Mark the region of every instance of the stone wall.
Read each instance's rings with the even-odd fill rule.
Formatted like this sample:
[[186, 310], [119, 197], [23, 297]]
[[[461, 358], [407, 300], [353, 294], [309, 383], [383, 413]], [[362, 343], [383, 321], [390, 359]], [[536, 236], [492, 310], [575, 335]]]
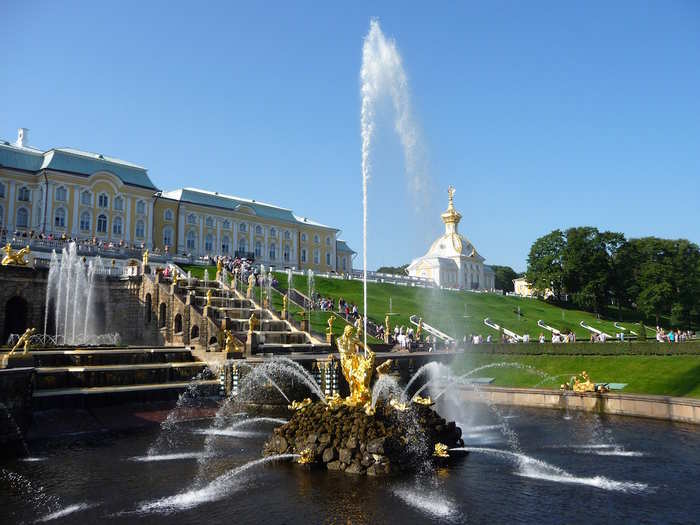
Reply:
[[48, 270], [13, 266], [0, 266], [0, 344], [5, 345], [10, 334], [24, 331], [27, 327], [43, 327], [44, 319], [44, 310]]
[[32, 409], [31, 405], [35, 374], [33, 368], [16, 368], [12, 369], [0, 369], [0, 392], [2, 393], [0, 407], [0, 455], [23, 453], [23, 436], [25, 435], [31, 421]]

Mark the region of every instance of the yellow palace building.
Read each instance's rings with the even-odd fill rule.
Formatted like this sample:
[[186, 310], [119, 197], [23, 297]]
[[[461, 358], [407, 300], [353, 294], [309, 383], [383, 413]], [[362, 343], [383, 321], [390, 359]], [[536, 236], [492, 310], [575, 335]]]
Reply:
[[260, 202], [194, 188], [161, 191], [152, 183], [146, 168], [116, 158], [69, 148], [55, 148], [45, 151], [28, 146], [28, 130], [20, 128], [15, 143], [0, 139], [0, 226], [4, 232], [32, 232], [46, 236], [101, 240], [181, 255], [202, 256], [247, 256], [262, 264], [282, 268], [311, 269], [320, 272], [351, 272], [354, 252], [338, 237], [340, 230], [294, 214], [292, 210]]

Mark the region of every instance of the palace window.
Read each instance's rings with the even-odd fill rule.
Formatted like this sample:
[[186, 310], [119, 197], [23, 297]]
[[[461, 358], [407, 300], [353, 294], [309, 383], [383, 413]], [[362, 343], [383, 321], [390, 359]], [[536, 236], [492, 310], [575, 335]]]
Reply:
[[275, 260], [276, 258], [276, 245], [273, 241], [270, 245], [269, 250], [269, 259], [271, 260]]
[[54, 219], [54, 226], [58, 228], [65, 228], [66, 210], [63, 208], [57, 208]]
[[239, 227], [239, 231], [242, 232], [246, 232], [247, 230], [247, 228], [246, 223], [240, 223]]
[[28, 218], [29, 220], [28, 212], [26, 208], [19, 208], [17, 212], [16, 223], [17, 227], [24, 228], [28, 228]]
[[314, 243], [318, 244], [320, 242], [320, 238], [318, 234], [314, 235]]
[[66, 202], [67, 200], [67, 189], [64, 187], [60, 187], [56, 189], [56, 193], [55, 196], [56, 200], [62, 202]]
[[331, 256], [330, 252], [326, 252], [326, 265], [330, 266], [331, 264]]
[[81, 231], [89, 231], [91, 227], [91, 217], [89, 213], [90, 212], [84, 212], [81, 214], [80, 221], [80, 227]]
[[284, 234], [284, 238], [285, 240], [289, 240], [291, 239], [291, 235], [289, 231], [287, 230], [285, 230]]
[[211, 227], [210, 228], [214, 226], [214, 220], [211, 216], [207, 216], [206, 219], [205, 223], [207, 227]]
[[90, 192], [86, 190], [81, 193], [81, 201], [82, 205], [90, 206], [91, 204], [91, 194]]
[[4, 226], [4, 209], [0, 204], [0, 227], [3, 226]]
[[97, 232], [99, 233], [103, 233], [103, 234], [107, 232], [107, 218], [104, 214], [100, 214], [97, 219]]
[[187, 219], [187, 223], [191, 225], [196, 225], [197, 223], [197, 218], [195, 214], [189, 214]]
[[307, 241], [307, 237], [305, 233], [302, 233], [301, 236], [301, 242], [305, 242]]
[[307, 259], [307, 255], [306, 248], [302, 248], [301, 251], [301, 261], [302, 263], [306, 263]]
[[172, 229], [168, 227], [163, 230], [163, 245], [168, 247], [172, 246], [172, 233], [173, 235]]
[[331, 240], [329, 236], [327, 236], [326, 239], [326, 245], [329, 246], [330, 246], [331, 242]]
[[98, 196], [98, 206], [101, 208], [105, 209], [109, 207], [109, 199], [107, 195], [108, 194], [102, 193]]
[[191, 230], [187, 233], [186, 240], [186, 246], [187, 250], [192, 251], [194, 251], [196, 246], [196, 236], [195, 231]]
[[257, 241], [255, 244], [255, 257], [261, 257], [262, 255], [262, 245], [260, 241]]
[[272, 237], [276, 237], [276, 233], [277, 233], [275, 228], [274, 227], [270, 229], [270, 236]]
[[123, 211], [124, 205], [124, 201], [122, 197], [119, 196], [114, 198], [114, 210], [119, 211]]
[[242, 253], [246, 253], [248, 251], [248, 247], [247, 240], [245, 237], [241, 237], [238, 242], [238, 251]]
[[113, 235], [117, 236], [121, 236], [122, 234], [122, 218], [120, 217], [115, 217], [113, 220], [113, 226], [112, 231]]
[[0, 198], [5, 198], [5, 185], [4, 183], [0, 183]]
[[138, 238], [144, 238], [145, 234], [145, 224], [143, 220], [138, 220], [136, 223], [135, 232], [135, 236]]
[[228, 230], [231, 228], [231, 224], [229, 220], [225, 219], [222, 224], [222, 228]]
[[18, 200], [21, 201], [25, 202], [29, 202], [31, 198], [31, 194], [30, 190], [26, 187], [21, 187], [18, 193]]
[[290, 248], [288, 244], [286, 244], [284, 245], [283, 254], [283, 259], [285, 262], [289, 262], [290, 258]]
[[262, 235], [263, 231], [261, 226], [259, 225], [257, 225], [255, 229], [256, 236], [257, 235]]
[[343, 257], [341, 259], [342, 270], [345, 271], [346, 271], [346, 259], [347, 258]]
[[227, 254], [229, 253], [230, 245], [230, 241], [228, 236], [223, 236], [222, 238], [221, 245], [221, 249], [222, 253]]
[[145, 202], [143, 201], [138, 201], [137, 203], [136, 210], [137, 214], [145, 214]]
[[213, 250], [213, 237], [211, 234], [207, 234], [205, 238], [205, 251], [210, 252], [214, 251]]
[[171, 209], [166, 209], [164, 213], [164, 220], [167, 221], [172, 221], [173, 219], [173, 213]]
[[314, 259], [313, 261], [316, 265], [320, 264], [320, 253], [318, 249], [314, 249], [313, 255]]

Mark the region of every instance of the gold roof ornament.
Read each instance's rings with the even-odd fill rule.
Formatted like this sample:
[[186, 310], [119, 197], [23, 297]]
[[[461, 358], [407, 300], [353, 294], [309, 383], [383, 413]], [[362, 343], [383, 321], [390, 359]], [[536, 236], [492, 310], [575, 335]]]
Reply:
[[447, 210], [440, 216], [445, 224], [454, 224], [455, 226], [461, 221], [462, 215], [458, 212], [456, 210], [454, 206], [454, 194], [457, 192], [453, 186], [449, 186], [448, 190], [448, 194], [449, 200]]

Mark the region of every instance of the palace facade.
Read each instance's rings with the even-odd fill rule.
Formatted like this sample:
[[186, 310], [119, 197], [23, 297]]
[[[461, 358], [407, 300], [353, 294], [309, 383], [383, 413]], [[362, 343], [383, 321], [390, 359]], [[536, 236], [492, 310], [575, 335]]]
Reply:
[[454, 189], [450, 187], [448, 191], [449, 197], [448, 209], [440, 216], [445, 226], [445, 233], [435, 240], [425, 255], [412, 261], [408, 268], [408, 272], [410, 276], [432, 279], [436, 285], [448, 288], [479, 290], [493, 290], [495, 285], [495, 277], [492, 269], [484, 264], [485, 258], [479, 255], [471, 242], [460, 234], [458, 230], [459, 223], [462, 217], [456, 210], [453, 203]]
[[115, 158], [69, 148], [55, 148], [44, 151], [28, 146], [27, 129], [20, 128], [16, 142], [0, 141], [0, 226], [8, 231], [27, 231], [81, 239], [96, 238], [105, 241], [146, 247], [152, 250], [196, 256], [247, 256], [262, 264], [283, 268], [310, 269], [321, 272], [351, 272], [354, 252], [344, 241], [337, 239], [340, 230], [294, 214], [292, 210], [260, 202], [194, 188], [161, 191], [152, 183], [146, 168]]

